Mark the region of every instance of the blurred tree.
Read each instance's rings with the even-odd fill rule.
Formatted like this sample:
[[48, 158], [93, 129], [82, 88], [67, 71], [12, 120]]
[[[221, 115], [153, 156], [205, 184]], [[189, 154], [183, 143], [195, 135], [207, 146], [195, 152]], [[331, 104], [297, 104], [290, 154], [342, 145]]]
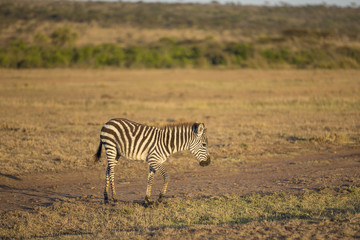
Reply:
[[72, 31], [70, 27], [63, 27], [55, 30], [50, 36], [53, 45], [60, 47], [69, 46], [73, 46], [75, 43], [78, 37], [78, 35], [77, 33]]

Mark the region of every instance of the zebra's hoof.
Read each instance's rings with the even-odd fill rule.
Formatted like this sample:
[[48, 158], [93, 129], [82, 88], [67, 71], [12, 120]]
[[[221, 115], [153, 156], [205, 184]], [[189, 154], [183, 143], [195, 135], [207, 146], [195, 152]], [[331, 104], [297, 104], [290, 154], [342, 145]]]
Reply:
[[116, 202], [114, 203], [118, 202], [118, 199], [117, 198], [112, 198], [113, 202]]
[[146, 196], [145, 199], [144, 206], [147, 207], [151, 206], [153, 203], [150, 201], [148, 196]]
[[158, 199], [157, 202], [160, 203], [164, 201], [164, 195], [162, 194], [160, 194]]
[[104, 199], [104, 204], [109, 204], [109, 200], [108, 199]]
[[154, 205], [152, 202], [146, 203], [146, 202], [142, 205], [146, 208], [151, 207]]

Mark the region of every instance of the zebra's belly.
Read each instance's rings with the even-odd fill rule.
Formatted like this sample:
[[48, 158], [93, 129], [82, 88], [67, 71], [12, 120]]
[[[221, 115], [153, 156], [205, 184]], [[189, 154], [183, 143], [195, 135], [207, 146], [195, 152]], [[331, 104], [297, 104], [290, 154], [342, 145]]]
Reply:
[[128, 160], [141, 160], [145, 161], [147, 157], [147, 153], [133, 153], [131, 154], [121, 154], [121, 156], [122, 156]]

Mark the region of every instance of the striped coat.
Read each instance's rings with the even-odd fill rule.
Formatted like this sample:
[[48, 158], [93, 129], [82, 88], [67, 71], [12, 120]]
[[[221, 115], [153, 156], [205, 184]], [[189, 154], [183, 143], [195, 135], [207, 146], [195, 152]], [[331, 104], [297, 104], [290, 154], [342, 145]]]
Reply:
[[120, 156], [130, 160], [146, 160], [149, 166], [149, 170], [145, 200], [148, 205], [150, 202], [151, 188], [154, 175], [157, 171], [164, 177], [164, 185], [158, 201], [161, 201], [166, 192], [169, 178], [167, 173], [164, 168], [163, 164], [171, 154], [181, 151], [188, 150], [195, 156], [201, 166], [207, 166], [210, 162], [210, 157], [207, 146], [208, 141], [205, 127], [203, 123], [189, 123], [166, 126], [162, 128], [158, 128], [141, 124], [125, 119], [120, 118], [110, 120], [102, 127], [100, 135], [100, 143], [97, 152], [94, 156], [97, 162], [101, 155], [102, 144], [104, 146], [108, 162], [108, 166], [106, 172], [106, 182], [104, 194], [104, 201], [108, 203], [108, 194], [109, 182], [112, 188], [113, 201], [116, 195], [114, 183], [114, 168], [117, 163]]

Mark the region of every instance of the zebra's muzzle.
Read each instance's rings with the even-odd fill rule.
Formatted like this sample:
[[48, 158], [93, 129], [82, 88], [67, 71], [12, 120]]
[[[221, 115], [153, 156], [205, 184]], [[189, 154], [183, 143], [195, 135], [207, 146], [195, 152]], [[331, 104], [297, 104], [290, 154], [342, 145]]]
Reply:
[[204, 161], [200, 161], [200, 166], [205, 167], [203, 166], [208, 166], [210, 163], [210, 157], [208, 154], [207, 158], [208, 159]]

